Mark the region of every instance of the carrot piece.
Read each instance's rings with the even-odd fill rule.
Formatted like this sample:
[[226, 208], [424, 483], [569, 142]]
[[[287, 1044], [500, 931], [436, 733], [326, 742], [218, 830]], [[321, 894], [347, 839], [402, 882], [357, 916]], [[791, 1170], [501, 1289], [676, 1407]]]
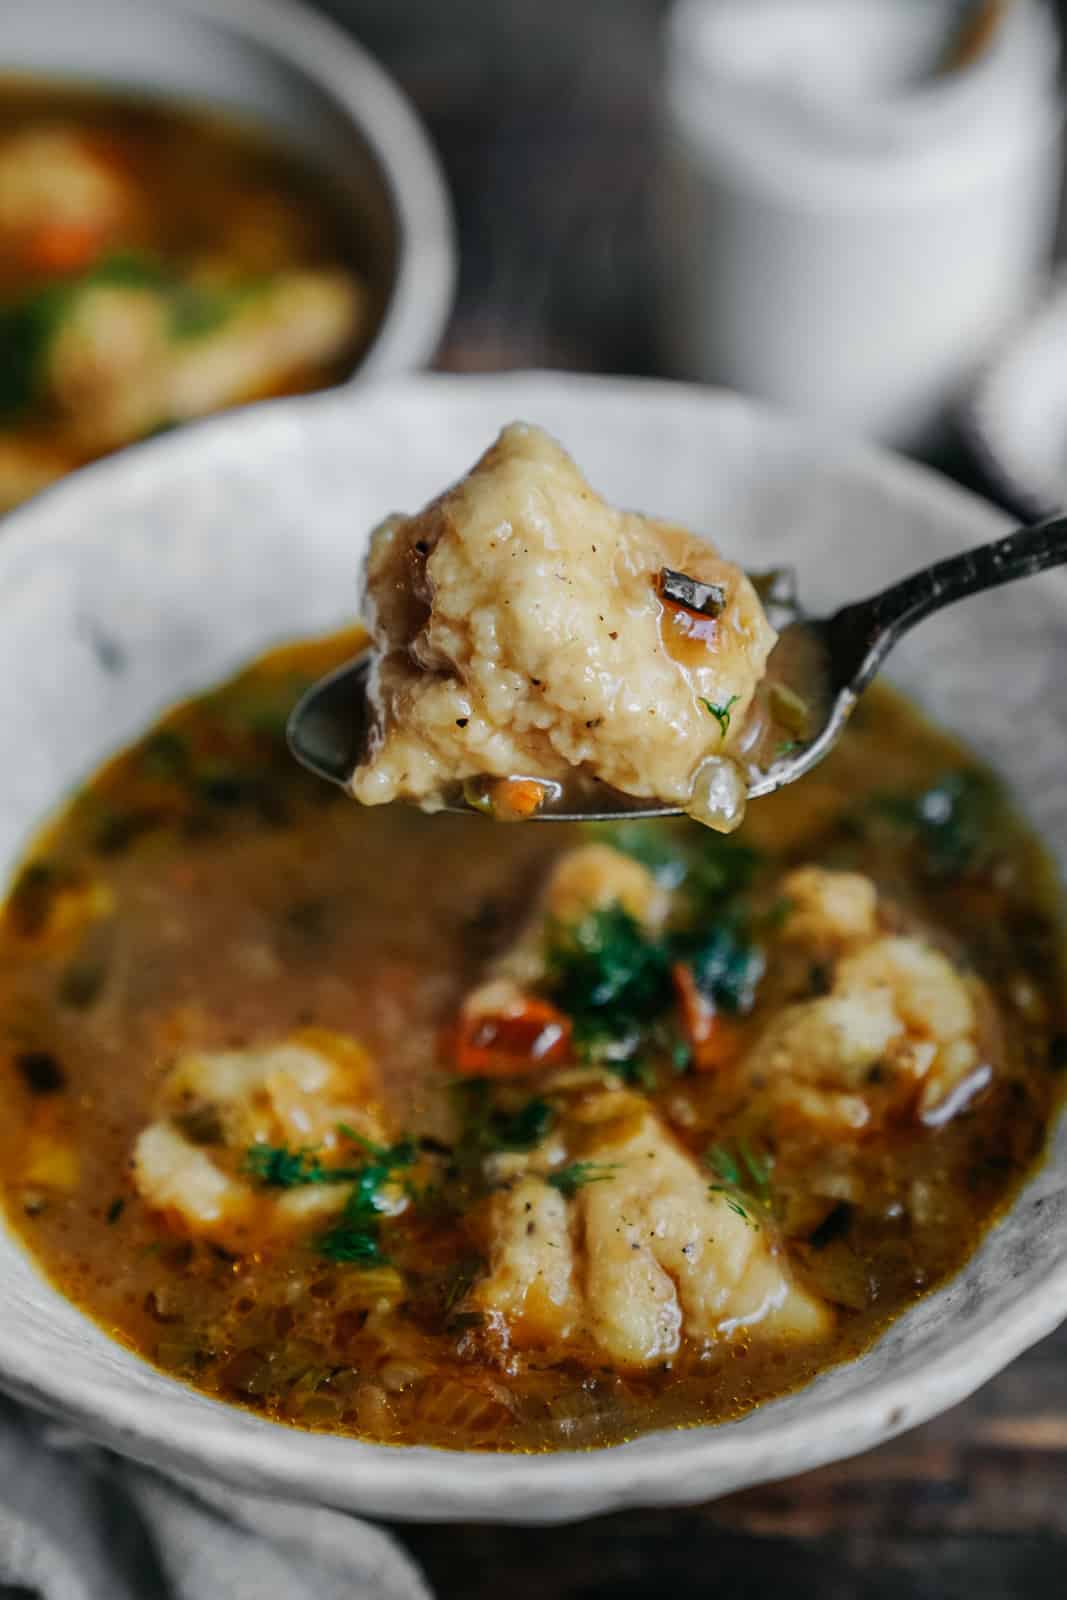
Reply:
[[39, 227], [30, 235], [23, 253], [25, 264], [29, 267], [45, 273], [64, 274], [75, 272], [86, 268], [98, 254], [102, 243], [102, 234], [98, 227], [81, 223], [52, 222]]
[[494, 815], [501, 820], [523, 820], [535, 814], [543, 805], [546, 794], [545, 786], [534, 779], [514, 778], [494, 781], [489, 787], [489, 795]]
[[514, 1003], [494, 1012], [462, 1011], [452, 1035], [448, 1052], [453, 1066], [460, 1075], [476, 1077], [507, 1077], [528, 1074], [559, 1063], [567, 1058], [570, 1048], [571, 1026], [569, 1019], [552, 1004], [535, 996], [521, 995]]
[[715, 1071], [732, 1065], [740, 1054], [743, 1041], [742, 1031], [738, 1025], [716, 1011], [714, 1004], [699, 988], [690, 966], [682, 961], [672, 965], [672, 977], [684, 1031], [693, 1053], [693, 1066], [698, 1072]]

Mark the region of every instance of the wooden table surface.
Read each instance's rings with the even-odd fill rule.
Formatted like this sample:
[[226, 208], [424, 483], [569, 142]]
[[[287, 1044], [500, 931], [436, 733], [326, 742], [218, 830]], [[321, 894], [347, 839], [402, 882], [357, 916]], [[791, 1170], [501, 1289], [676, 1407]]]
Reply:
[[[457, 208], [462, 259], [459, 302], [439, 364], [465, 372], [534, 365], [659, 375], [654, 309], [658, 154], [655, 133], [656, 57], [662, 0], [329, 0], [326, 4], [384, 59], [419, 105], [443, 158]], [[1007, 1600], [1011, 1597], [1067, 1597], [1067, 1328], [1024, 1356], [966, 1404], [866, 1456], [691, 1510], [628, 1512], [549, 1531], [480, 1526], [396, 1527], [397, 1534], [423, 1564], [439, 1595], [454, 1600], [642, 1600], [646, 1596], [821, 1600]], [[961, 454], [945, 463], [976, 487], [979, 475]]]
[[690, 1510], [628, 1512], [550, 1530], [462, 1526], [396, 1527], [395, 1532], [422, 1563], [441, 1600], [641, 1600], [656, 1594], [675, 1600], [779, 1600], [1060, 1600], [1067, 1592], [1067, 1329], [1025, 1355], [964, 1405], [864, 1456]]

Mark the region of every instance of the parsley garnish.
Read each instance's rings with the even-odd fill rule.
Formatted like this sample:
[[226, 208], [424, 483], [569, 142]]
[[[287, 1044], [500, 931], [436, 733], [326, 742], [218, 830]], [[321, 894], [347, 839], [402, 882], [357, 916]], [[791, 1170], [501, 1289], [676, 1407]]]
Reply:
[[486, 1078], [458, 1079], [451, 1087], [463, 1129], [454, 1151], [460, 1168], [469, 1174], [479, 1168], [485, 1157], [499, 1151], [530, 1149], [542, 1140], [555, 1121], [555, 1111], [549, 1103], [539, 1098], [532, 1099], [511, 1114], [493, 1106], [491, 1086]]
[[339, 1221], [317, 1240], [317, 1250], [324, 1258], [335, 1263], [368, 1266], [388, 1265], [390, 1259], [382, 1250], [378, 1224], [374, 1221], [365, 1221], [358, 1216], [349, 1216], [348, 1206]]
[[599, 1163], [579, 1160], [549, 1175], [546, 1182], [569, 1199], [581, 1188], [595, 1182], [610, 1181], [617, 1167], [616, 1163]]
[[347, 1140], [360, 1146], [371, 1159], [359, 1166], [324, 1167], [315, 1150], [292, 1150], [285, 1146], [254, 1145], [246, 1153], [244, 1169], [267, 1187], [291, 1188], [317, 1184], [351, 1184], [341, 1217], [317, 1242], [318, 1252], [331, 1261], [369, 1266], [387, 1264], [388, 1260], [381, 1247], [378, 1216], [386, 1207], [381, 1192], [400, 1170], [416, 1161], [416, 1147], [409, 1139], [392, 1146], [378, 1145], [344, 1123], [337, 1128]]
[[736, 694], [730, 697], [724, 704], [718, 705], [703, 697], [699, 697], [701, 702], [709, 713], [717, 721], [724, 739], [727, 734], [731, 724], [731, 710], [734, 704], [739, 700], [740, 696]]
[[709, 1185], [709, 1192], [713, 1194], [723, 1194], [726, 1205], [732, 1212], [751, 1225], [752, 1221], [749, 1214], [739, 1200], [721, 1185]]
[[698, 989], [712, 1000], [719, 1009], [731, 1014], [743, 1014], [752, 1008], [757, 987], [765, 969], [764, 953], [733, 920], [723, 920], [706, 929], [676, 940], [678, 956], [689, 964]]
[[749, 1196], [762, 1205], [769, 1206], [772, 1197], [769, 1159], [755, 1152], [746, 1140], [740, 1138], [732, 1149], [726, 1146], [714, 1146], [705, 1153], [704, 1162], [721, 1182], [711, 1186], [712, 1192], [720, 1192], [737, 1202], [731, 1208], [747, 1216], [737, 1199], [737, 1194]]
[[244, 1170], [267, 1187], [290, 1188], [331, 1181], [342, 1181], [349, 1174], [344, 1171], [330, 1172], [324, 1170], [318, 1157], [313, 1151], [304, 1149], [291, 1150], [286, 1146], [254, 1145], [246, 1152]]
[[591, 913], [570, 926], [552, 925], [548, 931], [546, 957], [553, 1000], [573, 1019], [575, 1047], [589, 1060], [633, 1064], [643, 1030], [671, 1004], [670, 958], [664, 942], [649, 937], [636, 919], [620, 905], [614, 904]]
[[541, 1142], [555, 1121], [555, 1111], [545, 1100], [533, 1099], [510, 1117], [502, 1118], [498, 1116], [490, 1120], [490, 1137], [497, 1150], [522, 1150], [531, 1148]]

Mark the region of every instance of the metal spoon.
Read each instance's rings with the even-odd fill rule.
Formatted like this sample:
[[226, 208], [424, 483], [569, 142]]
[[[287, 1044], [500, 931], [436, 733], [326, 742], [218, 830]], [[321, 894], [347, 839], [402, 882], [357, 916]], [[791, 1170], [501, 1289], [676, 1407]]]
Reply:
[[[835, 746], [859, 697], [901, 636], [930, 614], [972, 594], [1067, 563], [1067, 516], [1058, 516], [931, 565], [868, 599], [848, 605], [822, 620], [800, 616], [783, 629], [770, 663], [793, 629], [802, 630], [821, 656], [825, 690], [817, 731], [796, 751], [774, 762], [749, 782], [749, 797], [761, 797], [805, 775]], [[361, 758], [371, 719], [366, 690], [372, 652], [368, 651], [316, 683], [301, 699], [290, 716], [287, 732], [290, 750], [302, 764], [321, 777], [345, 787]], [[547, 808], [536, 814], [536, 821], [577, 821], [666, 817], [680, 814], [678, 809], [620, 797], [620, 805], [609, 811], [591, 808], [578, 811]], [[467, 805], [448, 807], [469, 814]]]

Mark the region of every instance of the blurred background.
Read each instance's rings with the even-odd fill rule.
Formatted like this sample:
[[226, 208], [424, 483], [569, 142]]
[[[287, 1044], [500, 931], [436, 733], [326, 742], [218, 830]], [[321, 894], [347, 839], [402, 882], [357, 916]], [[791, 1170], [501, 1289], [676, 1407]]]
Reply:
[[[35, 100], [9, 78], [0, 105], [0, 438], [0, 509], [103, 451], [224, 405], [427, 364], [463, 372], [534, 366], [720, 382], [841, 430], [921, 454], [1023, 512], [1059, 505], [1067, 487], [1067, 329], [1067, 302], [1051, 291], [1062, 213], [1062, 0], [420, 0], [322, 0], [276, 26], [270, 62], [235, 47], [208, 0], [7, 0], [0, 72], [81, 74], [129, 90], [228, 104], [270, 130], [275, 160], [186, 120]], [[422, 155], [364, 66], [313, 29], [314, 8], [382, 63], [430, 135]], [[449, 202], [457, 224], [453, 260], [446, 217]]]
[[[1061, 68], [1057, 52], [1067, 7], [958, 0], [836, 0], [674, 5], [668, 0], [451, 0], [324, 0], [323, 7], [377, 53], [419, 106], [442, 160], [459, 220], [459, 296], [438, 360], [453, 371], [536, 365], [720, 381], [921, 455], [1020, 511], [1038, 512], [1061, 502], [1067, 397], [1054, 382], [1049, 407], [1064, 430], [1040, 441], [1017, 440], [1027, 404], [999, 391], [1000, 367], [1043, 300], [1062, 247]], [[881, 98], [901, 103], [894, 123], [861, 106]], [[700, 24], [720, 12], [718, 37]]]

